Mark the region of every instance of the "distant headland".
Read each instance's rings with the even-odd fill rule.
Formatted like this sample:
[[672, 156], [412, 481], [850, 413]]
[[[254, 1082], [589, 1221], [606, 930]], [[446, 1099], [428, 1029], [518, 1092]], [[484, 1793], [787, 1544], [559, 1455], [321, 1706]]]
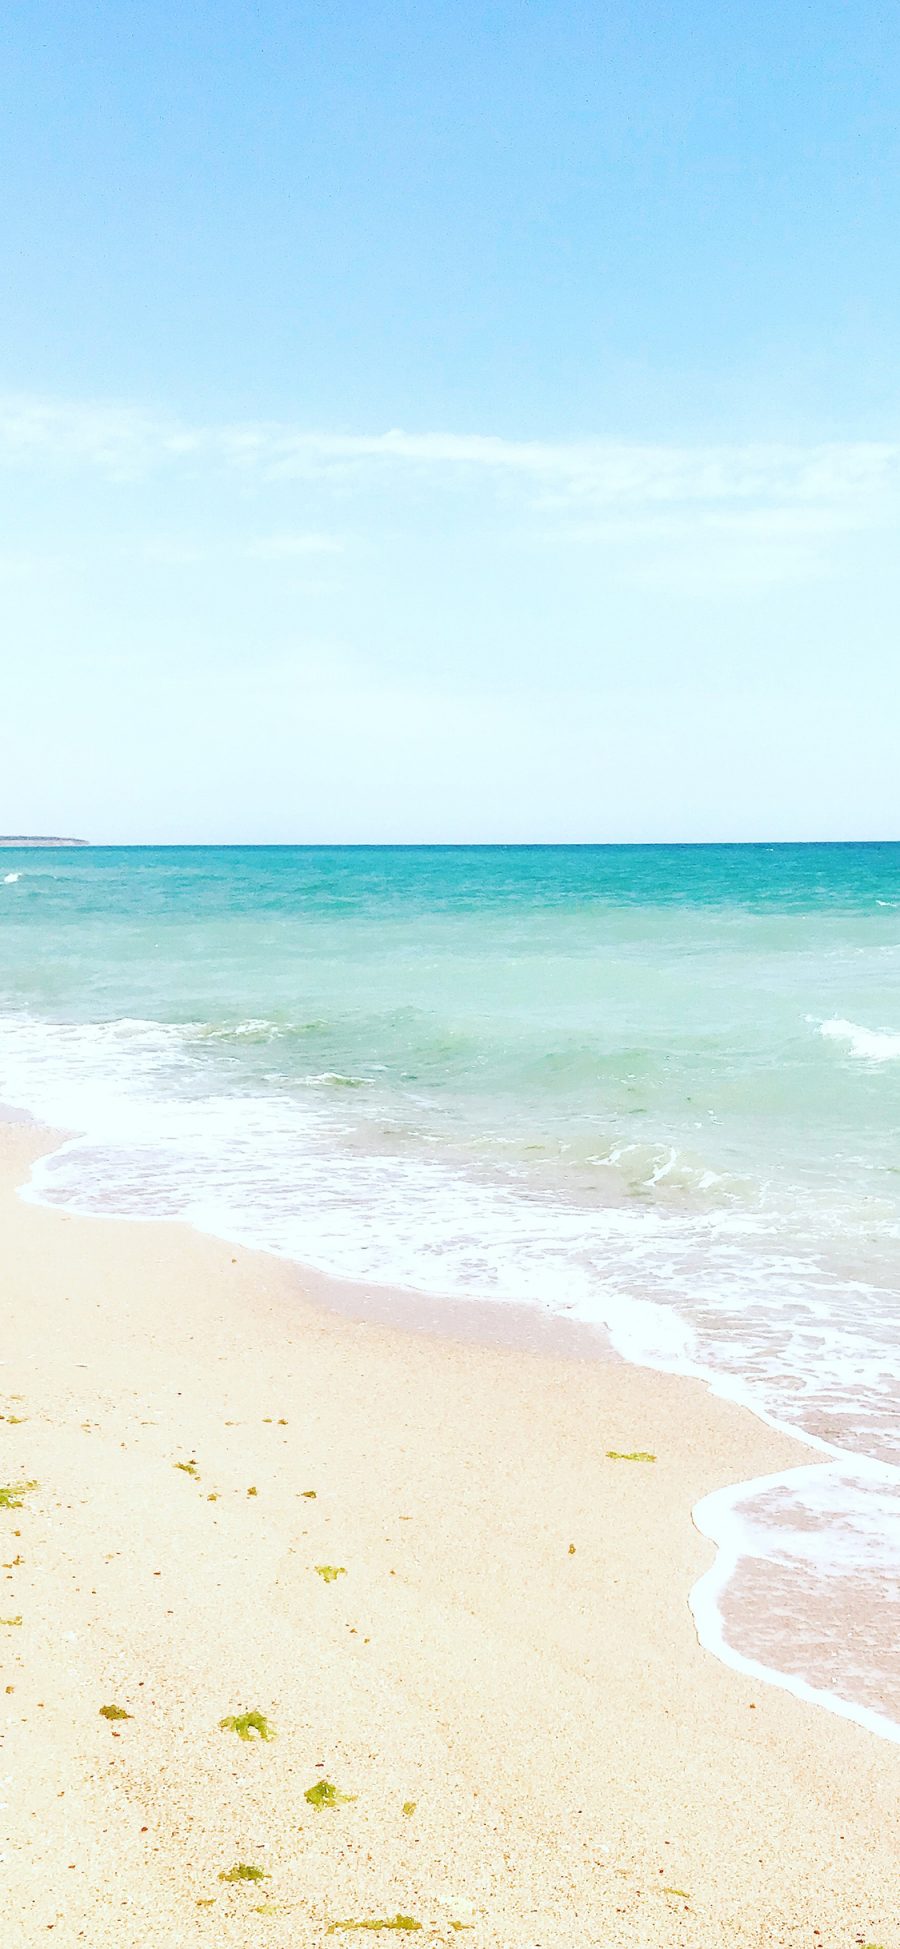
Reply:
[[0, 847], [74, 847], [87, 846], [89, 842], [79, 838], [56, 836], [14, 835], [0, 835]]

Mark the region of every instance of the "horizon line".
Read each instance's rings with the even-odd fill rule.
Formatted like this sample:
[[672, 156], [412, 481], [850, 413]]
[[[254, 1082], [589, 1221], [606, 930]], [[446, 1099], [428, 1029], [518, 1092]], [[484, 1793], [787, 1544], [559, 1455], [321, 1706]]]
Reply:
[[900, 845], [900, 837], [851, 837], [707, 839], [636, 839], [392, 840], [94, 840], [43, 835], [0, 835], [0, 847], [28, 849], [34, 847], [50, 850], [195, 850], [331, 850], [405, 851], [414, 850], [590, 850], [740, 848], [839, 847]]

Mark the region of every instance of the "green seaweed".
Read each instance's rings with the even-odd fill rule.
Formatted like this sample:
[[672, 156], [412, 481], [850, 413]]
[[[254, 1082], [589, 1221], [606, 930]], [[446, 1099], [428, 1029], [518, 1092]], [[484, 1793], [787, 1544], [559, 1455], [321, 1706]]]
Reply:
[[27, 1418], [23, 1416], [13, 1415], [12, 1414], [5, 1417], [9, 1425], [23, 1425]]
[[115, 1704], [110, 1704], [99, 1707], [99, 1715], [110, 1721], [128, 1720], [133, 1716], [126, 1710]]
[[401, 1812], [404, 1816], [409, 1817], [415, 1812], [417, 1804], [415, 1801], [407, 1801], [403, 1803]]
[[246, 1493], [248, 1497], [257, 1497], [258, 1491], [256, 1486], [248, 1486]]
[[260, 1866], [238, 1862], [228, 1871], [220, 1871], [218, 1879], [225, 1883], [250, 1882], [254, 1883], [271, 1878]]
[[662, 1890], [663, 1894], [671, 1895], [686, 1900], [690, 1899], [688, 1891], [672, 1886], [664, 1886]]
[[227, 1716], [219, 1722], [219, 1729], [235, 1732], [243, 1741], [249, 1741], [254, 1733], [263, 1741], [268, 1741], [276, 1737], [275, 1730], [264, 1715], [254, 1710], [240, 1714]]
[[187, 1461], [178, 1461], [173, 1464], [174, 1468], [199, 1480], [199, 1471], [194, 1460]]
[[38, 1487], [38, 1483], [34, 1480], [29, 1480], [10, 1485], [0, 1486], [0, 1508], [18, 1509], [23, 1506], [21, 1498]]
[[320, 1780], [305, 1791], [304, 1797], [307, 1802], [317, 1808], [325, 1806], [332, 1807], [342, 1804], [348, 1804], [356, 1799], [356, 1795], [348, 1795], [341, 1792], [330, 1782], [326, 1780]]
[[472, 1924], [467, 1924], [457, 1920], [451, 1920], [450, 1925], [451, 1929], [457, 1932], [470, 1930], [475, 1926]]
[[610, 1450], [605, 1452], [608, 1459], [624, 1460], [631, 1462], [656, 1462], [656, 1455], [646, 1451], [623, 1452]]
[[326, 1933], [330, 1934], [342, 1931], [351, 1931], [355, 1930], [376, 1932], [385, 1931], [419, 1931], [423, 1925], [413, 1917], [398, 1914], [390, 1919], [372, 1919], [335, 1921], [329, 1925]]
[[317, 1499], [317, 1492], [313, 1489], [311, 1489], [300, 1493], [306, 1499]]
[[0, 1626], [12, 1627], [21, 1626], [23, 1621], [22, 1615], [5, 1618], [0, 1618]]
[[268, 1902], [254, 1906], [252, 1912], [261, 1915], [274, 1915], [282, 1912], [282, 1908], [280, 1904]]
[[332, 1583], [341, 1575], [347, 1574], [345, 1567], [326, 1564], [314, 1565], [316, 1573], [320, 1575], [326, 1584]]

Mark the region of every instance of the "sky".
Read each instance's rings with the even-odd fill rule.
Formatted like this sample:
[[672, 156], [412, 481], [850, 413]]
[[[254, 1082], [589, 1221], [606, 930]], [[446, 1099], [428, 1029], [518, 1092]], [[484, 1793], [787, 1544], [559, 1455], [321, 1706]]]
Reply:
[[616, 0], [409, 0], [228, 1], [9, 0], [0, 39], [0, 831], [70, 832], [101, 842], [646, 840], [900, 837], [897, 736], [900, 719], [900, 11], [868, 0]]

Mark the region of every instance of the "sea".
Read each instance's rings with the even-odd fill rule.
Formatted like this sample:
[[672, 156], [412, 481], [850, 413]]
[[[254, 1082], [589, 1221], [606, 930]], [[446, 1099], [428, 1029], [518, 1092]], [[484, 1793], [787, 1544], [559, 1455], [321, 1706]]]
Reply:
[[338, 1278], [496, 1306], [523, 1305], [594, 1328], [628, 1361], [696, 1377], [807, 1444], [803, 1466], [753, 1483], [729, 1483], [693, 1511], [718, 1553], [691, 1599], [700, 1640], [729, 1662], [897, 1740], [900, 1722], [900, 844], [5, 849], [0, 858], [0, 1100], [72, 1135], [36, 1167], [22, 1195], [78, 1213], [182, 1219], [212, 1234], [268, 1249]]

